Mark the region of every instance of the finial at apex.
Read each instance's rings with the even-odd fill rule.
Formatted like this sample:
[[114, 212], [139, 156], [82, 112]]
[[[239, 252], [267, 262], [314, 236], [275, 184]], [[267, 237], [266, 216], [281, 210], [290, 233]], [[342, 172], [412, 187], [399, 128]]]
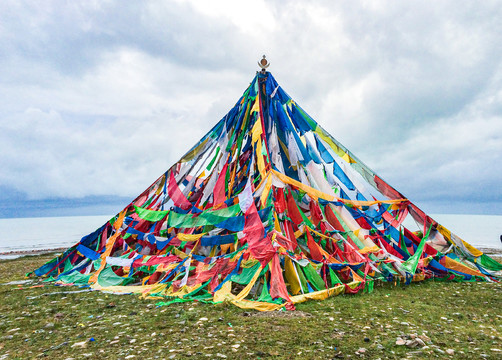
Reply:
[[258, 60], [258, 64], [261, 68], [262, 73], [265, 73], [267, 68], [269, 67], [270, 63], [266, 58], [266, 55], [263, 55], [262, 59], [259, 62]]

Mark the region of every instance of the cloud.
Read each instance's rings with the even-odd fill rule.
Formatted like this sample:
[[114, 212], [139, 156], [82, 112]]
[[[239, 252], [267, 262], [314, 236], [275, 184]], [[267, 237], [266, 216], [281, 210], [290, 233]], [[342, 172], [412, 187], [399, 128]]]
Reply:
[[[114, 1], [78, 1], [66, 4], [9, 1], [0, 3], [0, 64], [3, 73], [0, 82], [0, 188], [27, 199], [68, 198], [109, 195], [134, 197], [182, 155], [232, 107], [254, 75], [257, 60], [265, 53], [272, 63], [270, 70], [286, 91], [325, 128], [403, 194], [428, 204], [460, 201], [465, 212], [471, 202], [491, 203], [489, 211], [501, 213], [492, 200], [501, 198], [502, 76], [502, 30], [500, 5], [490, 2], [468, 5], [449, 0], [438, 4], [370, 2], [352, 3], [326, 1], [302, 2], [252, 2], [216, 1], [202, 3], [195, 1], [136, 1], [125, 3]], [[449, 207], [440, 211], [457, 212], [457, 206]]]

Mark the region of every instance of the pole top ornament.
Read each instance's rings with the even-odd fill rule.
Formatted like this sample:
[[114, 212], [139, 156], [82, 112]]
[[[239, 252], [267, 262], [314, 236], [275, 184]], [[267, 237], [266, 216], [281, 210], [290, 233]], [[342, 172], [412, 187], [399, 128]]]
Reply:
[[258, 65], [260, 66], [262, 72], [265, 73], [267, 68], [269, 67], [270, 63], [266, 58], [266, 55], [263, 55], [262, 59], [258, 61]]

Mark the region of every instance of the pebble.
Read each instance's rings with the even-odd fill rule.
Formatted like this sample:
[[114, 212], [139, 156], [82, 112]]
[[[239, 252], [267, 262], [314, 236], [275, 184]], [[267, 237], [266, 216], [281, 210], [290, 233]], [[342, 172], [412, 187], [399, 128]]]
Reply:
[[65, 315], [63, 313], [59, 312], [60, 313], [56, 313], [54, 316], [54, 318], [58, 319], [62, 319]]
[[445, 352], [450, 355], [454, 355], [455, 351], [452, 349], [447, 349]]
[[427, 345], [425, 343], [422, 339], [418, 338], [415, 338], [414, 341], [418, 343], [418, 345], [422, 347]]
[[198, 320], [200, 321], [208, 321], [208, 318], [204, 317], [203, 317]]
[[75, 343], [70, 347], [74, 348], [79, 347], [83, 348], [87, 346], [87, 341], [83, 341], [81, 342], [77, 342]]
[[423, 351], [421, 350], [415, 350], [417, 351], [412, 351], [407, 353], [407, 356], [414, 356], [414, 357], [423, 355]]
[[429, 338], [427, 335], [423, 334], [421, 335], [419, 335], [418, 338], [419, 338], [425, 342], [427, 343], [431, 342], [430, 336]]
[[405, 343], [407, 347], [416, 347], [418, 344], [413, 340], [406, 340], [406, 342]]

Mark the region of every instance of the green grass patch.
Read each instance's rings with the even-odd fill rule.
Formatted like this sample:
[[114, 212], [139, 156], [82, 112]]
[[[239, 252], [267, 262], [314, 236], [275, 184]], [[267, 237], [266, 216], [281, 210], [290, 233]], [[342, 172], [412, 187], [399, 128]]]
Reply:
[[[387, 284], [377, 284], [372, 294], [343, 295], [320, 302], [298, 303], [296, 312], [261, 313], [243, 310], [231, 305], [207, 305], [193, 302], [176, 304], [166, 307], [155, 307], [156, 300], [143, 300], [134, 295], [116, 295], [99, 292], [83, 292], [78, 287], [59, 287], [34, 280], [32, 284], [0, 285], [0, 359], [20, 359], [39, 358], [64, 359], [68, 358], [145, 359], [224, 359], [277, 359], [366, 358], [370, 359], [435, 358], [475, 359], [484, 358], [502, 358], [502, 283], [462, 283], [429, 281], [406, 286]], [[51, 259], [51, 254], [0, 261], [0, 284], [24, 279], [24, 274]], [[398, 338], [411, 341], [420, 336], [426, 340], [426, 346], [395, 345]]]

